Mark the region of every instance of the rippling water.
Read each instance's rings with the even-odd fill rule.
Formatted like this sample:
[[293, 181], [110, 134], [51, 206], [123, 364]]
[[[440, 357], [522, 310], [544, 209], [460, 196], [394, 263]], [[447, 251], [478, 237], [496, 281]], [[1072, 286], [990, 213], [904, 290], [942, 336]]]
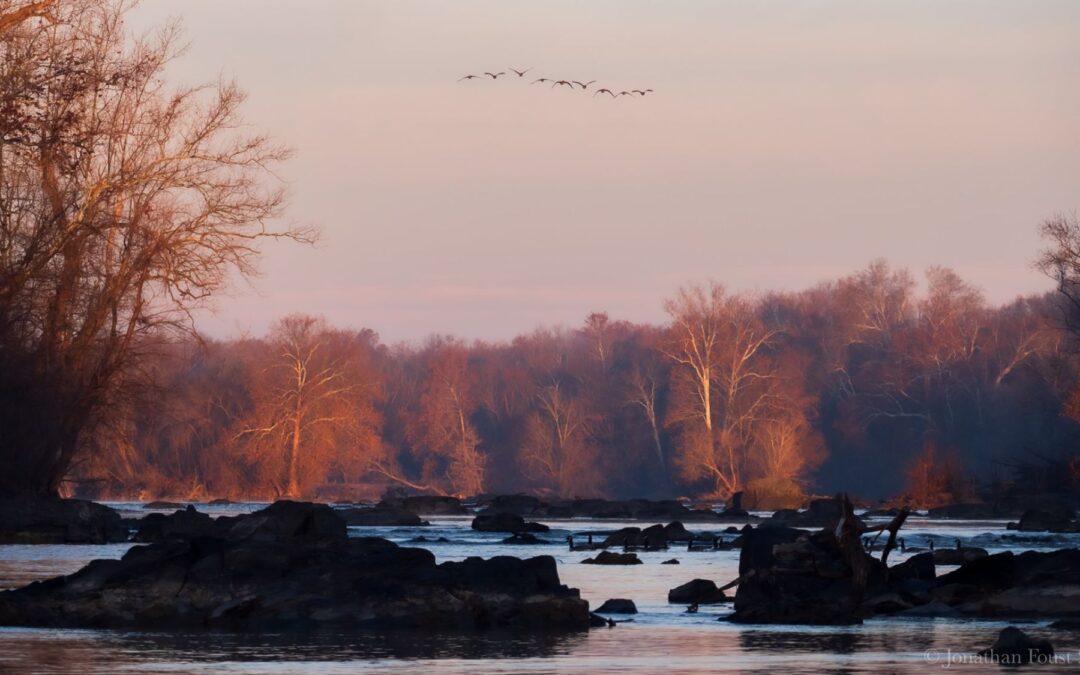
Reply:
[[[848, 673], [921, 673], [941, 669], [950, 655], [959, 661], [990, 644], [1004, 623], [978, 620], [875, 619], [857, 627], [741, 626], [722, 621], [731, 606], [704, 607], [695, 615], [665, 601], [669, 589], [697, 577], [723, 584], [737, 577], [738, 551], [687, 552], [684, 548], [637, 553], [646, 564], [626, 567], [581, 565], [592, 553], [567, 551], [566, 535], [581, 537], [639, 523], [582, 520], [548, 521], [553, 531], [542, 535], [550, 544], [529, 546], [501, 544], [504, 535], [471, 531], [468, 518], [433, 518], [428, 528], [350, 528], [350, 534], [382, 536], [404, 545], [428, 547], [441, 562], [473, 556], [552, 554], [558, 559], [560, 576], [595, 607], [608, 598], [633, 598], [639, 611], [632, 622], [573, 635], [374, 633], [353, 630], [279, 634], [181, 633], [87, 630], [0, 629], [0, 671], [77, 672], [195, 672], [262, 673], [379, 671], [409, 673], [438, 668], [438, 673], [687, 673], [710, 672], [769, 673], [837, 672]], [[908, 547], [953, 546], [957, 541], [991, 550], [1049, 550], [1080, 545], [1080, 536], [1007, 532], [1004, 521], [931, 521], [913, 516], [902, 531]], [[10, 587], [76, 570], [92, 558], [119, 558], [129, 545], [100, 546], [0, 546], [0, 587]], [[1045, 621], [1023, 626], [1051, 637], [1059, 653], [1068, 656], [1072, 665], [1052, 667], [1053, 672], [1080, 671], [1080, 634], [1045, 630]], [[199, 506], [215, 516], [257, 509], [263, 505]], [[946, 671], [984, 672], [986, 664], [952, 663]], [[111, 504], [131, 515], [147, 513], [137, 504]], [[449, 541], [409, 542], [418, 536]], [[680, 565], [659, 565], [674, 556]]]

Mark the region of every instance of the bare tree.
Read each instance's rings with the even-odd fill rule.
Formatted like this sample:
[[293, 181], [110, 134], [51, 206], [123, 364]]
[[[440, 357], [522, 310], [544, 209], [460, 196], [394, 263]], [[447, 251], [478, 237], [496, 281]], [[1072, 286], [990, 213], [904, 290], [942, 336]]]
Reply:
[[[137, 376], [143, 347], [165, 333], [192, 330], [191, 316], [225, 286], [233, 274], [253, 274], [260, 240], [271, 238], [310, 240], [310, 231], [272, 228], [270, 222], [282, 212], [286, 197], [270, 170], [289, 153], [265, 136], [241, 133], [239, 111], [245, 95], [232, 83], [170, 89], [161, 78], [166, 65], [180, 52], [178, 28], [171, 24], [150, 38], [131, 38], [122, 21], [131, 4], [122, 0], [69, 0], [65, 2], [0, 6], [7, 28], [0, 32], [0, 261], [0, 428], [6, 440], [1, 451], [8, 467], [0, 487], [46, 493], [55, 491], [93, 430]], [[48, 21], [11, 19], [23, 15], [42, 15], [47, 9]]]

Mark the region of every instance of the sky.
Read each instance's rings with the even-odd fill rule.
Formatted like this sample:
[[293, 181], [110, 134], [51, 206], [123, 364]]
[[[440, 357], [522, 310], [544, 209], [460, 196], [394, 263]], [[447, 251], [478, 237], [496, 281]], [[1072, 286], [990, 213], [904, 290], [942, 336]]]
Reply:
[[[387, 341], [418, 341], [433, 333], [502, 340], [543, 325], [577, 326], [593, 310], [631, 321], [664, 321], [662, 302], [682, 284], [715, 280], [737, 291], [795, 290], [851, 273], [880, 257], [918, 272], [931, 265], [952, 266], [996, 303], [1053, 287], [1031, 264], [1041, 246], [1036, 227], [1049, 216], [1080, 211], [1080, 3], [1067, 0], [721, 2], [713, 0], [472, 1], [368, 0], [145, 0], [128, 22], [138, 32], [176, 16], [182, 20], [191, 48], [169, 71], [178, 84], [234, 77], [249, 94], [244, 119], [293, 147], [297, 155], [280, 170], [291, 192], [288, 220], [320, 226], [323, 238], [314, 248], [282, 243], [266, 246], [260, 277], [224, 295], [199, 324], [212, 337], [262, 333], [276, 318], [295, 311], [325, 316], [335, 326], [373, 328]], [[529, 83], [539, 76], [598, 81], [586, 92]], [[462, 74], [531, 68], [526, 78], [458, 81]], [[597, 87], [655, 89], [645, 98], [592, 96]]]

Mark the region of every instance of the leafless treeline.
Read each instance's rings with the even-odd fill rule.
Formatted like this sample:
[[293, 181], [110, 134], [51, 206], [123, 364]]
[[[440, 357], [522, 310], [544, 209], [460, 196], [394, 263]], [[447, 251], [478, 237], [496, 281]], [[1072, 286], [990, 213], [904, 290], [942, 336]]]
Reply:
[[857, 274], [798, 293], [737, 296], [716, 285], [686, 287], [667, 302], [670, 325], [635, 325], [592, 313], [578, 329], [539, 330], [505, 343], [467, 343], [439, 336], [418, 347], [384, 345], [372, 331], [346, 332], [309, 317], [287, 316], [263, 339], [174, 346], [173, 358], [159, 361], [168, 397], [129, 412], [128, 453], [104, 453], [84, 470], [85, 477], [107, 477], [111, 494], [178, 497], [375, 494], [393, 484], [457, 494], [520, 490], [582, 495], [755, 494], [794, 499], [807, 481], [875, 493], [900, 493], [919, 471], [931, 476], [950, 471], [998, 478], [1012, 457], [1069, 452], [1079, 438], [1077, 424], [1064, 413], [1077, 388], [1077, 364], [1054, 321], [1059, 301], [1053, 296], [1020, 299], [1002, 307], [988, 307], [979, 293], [948, 269], [930, 269], [921, 295], [910, 273], [878, 261]]

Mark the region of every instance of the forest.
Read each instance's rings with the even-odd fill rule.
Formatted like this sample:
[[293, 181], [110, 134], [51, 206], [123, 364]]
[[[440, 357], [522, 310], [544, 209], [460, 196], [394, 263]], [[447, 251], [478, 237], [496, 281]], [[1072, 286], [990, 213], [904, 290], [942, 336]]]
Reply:
[[93, 441], [102, 449], [76, 468], [72, 490], [101, 497], [176, 498], [374, 497], [391, 487], [458, 495], [517, 491], [568, 496], [729, 496], [739, 490], [760, 503], [801, 503], [806, 493], [850, 490], [867, 497], [903, 496], [927, 506], [970, 498], [979, 484], [1010, 479], [1018, 466], [1073, 457], [1080, 437], [1078, 361], [1059, 322], [1065, 308], [1061, 294], [1019, 298], [1002, 306], [988, 306], [979, 291], [947, 268], [930, 268], [922, 280], [879, 259], [857, 273], [800, 292], [735, 295], [717, 284], [686, 286], [664, 304], [671, 321], [664, 325], [632, 324], [596, 311], [575, 328], [541, 328], [507, 342], [468, 342], [436, 334], [421, 344], [384, 345], [374, 330], [335, 328], [316, 316], [282, 317], [265, 336], [230, 340], [172, 340], [146, 351], [141, 366], [158, 389], [119, 408]]
[[459, 495], [516, 491], [573, 496], [726, 498], [742, 491], [749, 504], [798, 505], [806, 494], [844, 489], [869, 498], [903, 496], [917, 504], [960, 500], [982, 487], [1044, 464], [1040, 480], [1080, 482], [1077, 336], [1080, 325], [1080, 224], [1074, 216], [1052, 216], [1040, 228], [1047, 248], [1036, 261], [1058, 289], [996, 306], [949, 268], [930, 268], [921, 276], [883, 261], [801, 292], [735, 293], [714, 282], [686, 286], [667, 299], [663, 325], [633, 324], [597, 310], [576, 327], [542, 327], [507, 342], [470, 342], [436, 334], [421, 344], [385, 344], [374, 329], [332, 326], [318, 316], [282, 316], [264, 336], [219, 340], [201, 335], [194, 321], [232, 282], [255, 274], [263, 241], [315, 242], [318, 230], [283, 224], [288, 194], [276, 171], [291, 150], [249, 126], [240, 115], [245, 93], [232, 81], [173, 86], [165, 72], [186, 47], [177, 23], [135, 36], [124, 25], [131, 4], [116, 0], [45, 1], [0, 5], [0, 348], [0, 493], [107, 498], [367, 498], [392, 488]]

